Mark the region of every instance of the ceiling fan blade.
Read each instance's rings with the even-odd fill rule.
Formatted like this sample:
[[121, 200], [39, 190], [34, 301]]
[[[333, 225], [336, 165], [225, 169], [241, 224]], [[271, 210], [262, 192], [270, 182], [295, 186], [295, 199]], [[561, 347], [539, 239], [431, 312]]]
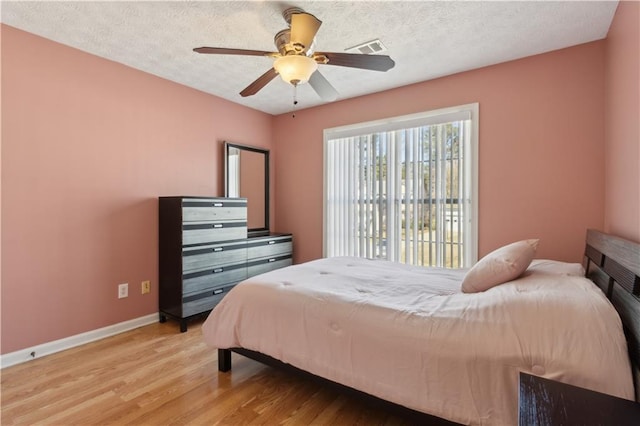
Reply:
[[300, 47], [302, 52], [306, 53], [313, 43], [314, 38], [322, 23], [319, 19], [312, 15], [307, 13], [295, 13], [291, 15], [291, 22], [290, 43], [295, 47]]
[[273, 79], [278, 75], [275, 69], [272, 68], [266, 72], [261, 76], [240, 92], [240, 96], [245, 97], [250, 96], [255, 94], [265, 86]]
[[336, 90], [317, 69], [312, 75], [308, 81], [310, 85], [316, 92], [322, 100], [327, 101], [334, 101], [338, 98], [338, 93]]
[[380, 71], [387, 71], [395, 66], [395, 62], [388, 56], [384, 55], [376, 55], [358, 54], [329, 52], [316, 52], [313, 56], [325, 56], [328, 60], [327, 65], [331, 65], [349, 67]]
[[193, 51], [203, 54], [216, 54], [237, 55], [260, 56], [271, 56], [277, 54], [273, 52], [254, 50], [238, 49], [228, 48], [206, 47], [200, 47], [198, 48], [194, 48]]

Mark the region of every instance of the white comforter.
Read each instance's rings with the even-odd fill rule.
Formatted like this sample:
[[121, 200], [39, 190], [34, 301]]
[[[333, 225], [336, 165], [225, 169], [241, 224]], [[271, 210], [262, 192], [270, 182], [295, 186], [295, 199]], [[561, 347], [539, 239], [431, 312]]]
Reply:
[[629, 399], [634, 396], [626, 343], [619, 318], [600, 290], [587, 279], [569, 274], [574, 266], [545, 268], [545, 263], [535, 264], [519, 279], [476, 294], [462, 294], [459, 286], [465, 271], [415, 267], [385, 261], [354, 258], [329, 258], [292, 266], [251, 278], [235, 287], [212, 312], [202, 327], [207, 344], [220, 348], [241, 347], [260, 352], [315, 374], [410, 408], [465, 424], [517, 425], [518, 389], [518, 372], [523, 371]]

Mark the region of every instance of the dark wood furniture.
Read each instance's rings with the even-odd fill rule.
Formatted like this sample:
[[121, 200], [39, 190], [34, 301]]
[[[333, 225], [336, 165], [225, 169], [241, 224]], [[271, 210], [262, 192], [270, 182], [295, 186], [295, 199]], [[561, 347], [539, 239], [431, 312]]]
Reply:
[[521, 372], [519, 384], [519, 426], [525, 426], [542, 425], [546, 426], [563, 425], [596, 425], [637, 426], [640, 422], [640, 403], [623, 399], [571, 385]]
[[237, 283], [249, 277], [292, 264], [292, 234], [270, 234], [247, 238], [247, 200], [242, 198], [177, 197], [159, 197], [159, 310], [160, 322], [165, 322], [168, 317], [179, 320], [181, 333], [186, 331], [188, 320], [212, 310]]
[[187, 321], [194, 316], [210, 311], [235, 284], [247, 277], [246, 260], [246, 239], [247, 233], [246, 214], [247, 204], [246, 199], [191, 197], [159, 197], [159, 308], [160, 322], [164, 322], [169, 317], [180, 321], [180, 331], [187, 331]]
[[603, 290], [620, 315], [627, 341], [630, 359], [632, 365], [636, 397], [636, 401], [640, 401], [640, 244], [594, 230], [588, 230], [585, 253], [586, 263], [586, 275]]
[[[607, 293], [612, 303], [620, 315], [628, 342], [629, 352], [633, 370], [636, 393], [636, 400], [640, 401], [639, 393], [640, 387], [640, 299], [637, 295], [640, 273], [640, 244], [594, 230], [587, 230], [585, 254], [586, 275]], [[383, 401], [378, 398], [333, 382], [286, 364], [267, 355], [242, 348], [218, 348], [218, 369], [222, 372], [231, 371], [231, 353], [233, 352], [272, 366], [280, 367], [316, 380], [360, 394], [366, 399], [377, 405]], [[422, 424], [442, 424], [447, 421], [424, 413], [420, 413], [384, 400], [386, 407], [393, 407], [393, 412], [404, 413], [413, 421]], [[567, 425], [576, 423], [566, 422]]]
[[250, 277], [276, 269], [288, 266], [292, 264], [293, 243], [291, 234], [282, 234], [272, 233], [265, 236], [250, 237], [247, 241], [247, 275]]

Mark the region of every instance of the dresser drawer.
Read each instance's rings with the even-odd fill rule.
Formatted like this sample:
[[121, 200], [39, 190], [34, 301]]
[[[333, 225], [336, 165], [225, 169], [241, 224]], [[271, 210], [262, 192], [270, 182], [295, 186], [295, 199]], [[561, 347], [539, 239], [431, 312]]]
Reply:
[[285, 254], [289, 254], [292, 253], [292, 237], [286, 237], [284, 238], [277, 238], [261, 239], [257, 241], [250, 239], [247, 246], [247, 255], [248, 259], [254, 259], [266, 257], [273, 257]]
[[237, 263], [242, 263], [246, 261], [246, 241], [239, 241], [222, 244], [210, 244], [193, 247], [184, 248], [182, 260], [183, 270], [185, 272]]
[[246, 263], [243, 262], [239, 264], [213, 268], [189, 273], [183, 275], [183, 295], [200, 292], [217, 287], [221, 287], [230, 284], [234, 284], [247, 278], [247, 270]]
[[202, 313], [213, 309], [222, 299], [236, 284], [219, 288], [187, 297], [183, 298], [182, 316], [186, 317]]
[[247, 272], [248, 277], [249, 277], [264, 273], [277, 269], [292, 265], [292, 260], [291, 256], [282, 256], [278, 257], [275, 257], [254, 261], [248, 263]]
[[237, 240], [246, 238], [247, 232], [247, 225], [246, 221], [237, 221], [235, 222], [226, 222], [222, 223], [214, 222], [196, 222], [183, 224], [183, 245], [190, 245], [208, 243], [215, 241]]
[[246, 221], [247, 215], [247, 204], [246, 199], [184, 199], [182, 203], [182, 218], [184, 222], [191, 221]]

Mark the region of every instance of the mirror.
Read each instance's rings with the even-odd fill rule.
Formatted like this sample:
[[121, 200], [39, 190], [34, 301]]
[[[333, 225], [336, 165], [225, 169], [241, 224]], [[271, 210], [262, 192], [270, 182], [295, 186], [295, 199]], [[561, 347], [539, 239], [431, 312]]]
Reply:
[[225, 197], [240, 197], [247, 198], [247, 223], [249, 236], [269, 234], [269, 151], [264, 149], [241, 145], [228, 142], [224, 142], [225, 150]]

